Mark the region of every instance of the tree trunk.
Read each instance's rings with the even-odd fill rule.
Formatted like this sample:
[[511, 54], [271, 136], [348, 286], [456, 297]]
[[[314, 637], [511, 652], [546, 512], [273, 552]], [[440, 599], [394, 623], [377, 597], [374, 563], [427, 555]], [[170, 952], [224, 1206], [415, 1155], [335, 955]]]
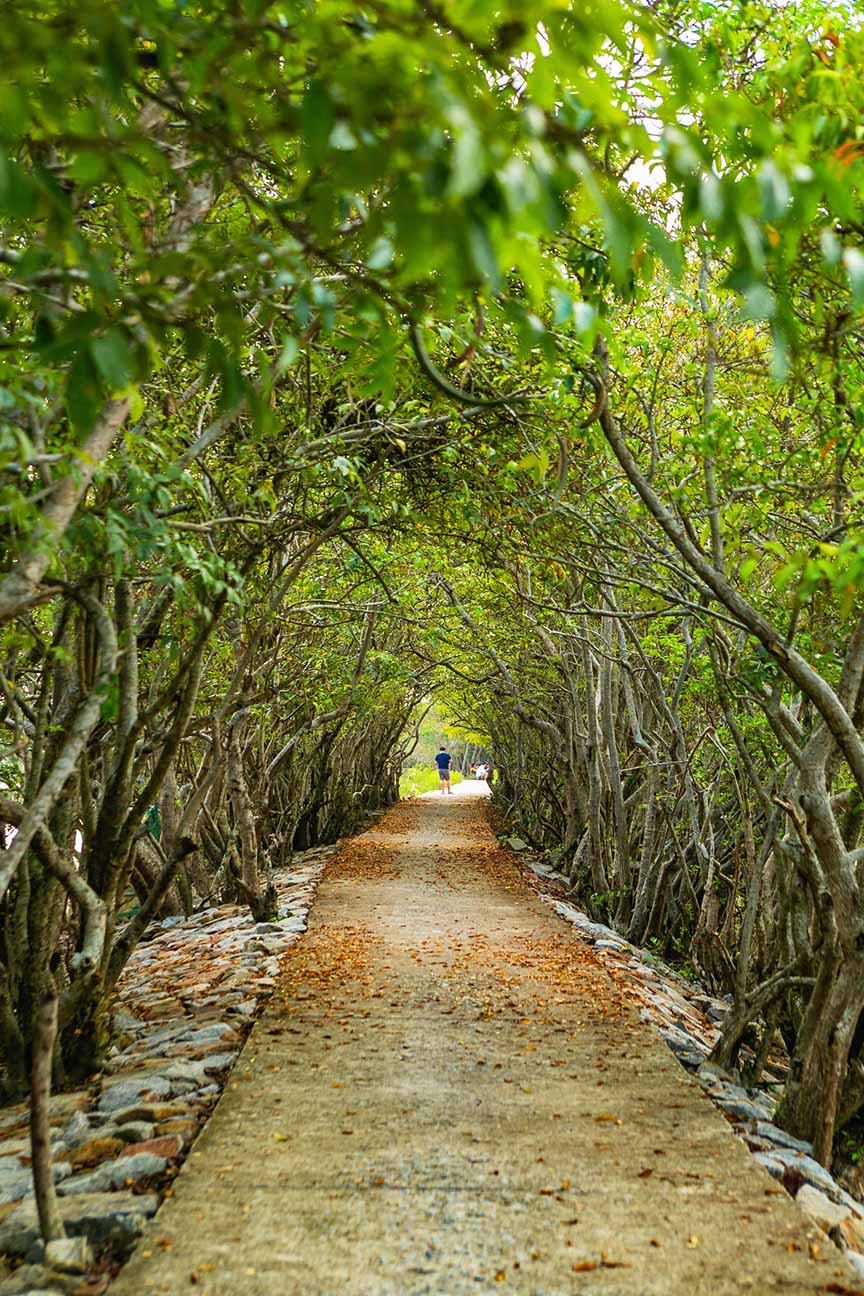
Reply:
[[777, 1116], [778, 1123], [794, 1136], [813, 1143], [815, 1157], [828, 1168], [831, 1163], [835, 1128], [853, 1037], [864, 1007], [864, 953], [845, 950], [824, 958], [800, 1028], [791, 1062], [790, 1073]]

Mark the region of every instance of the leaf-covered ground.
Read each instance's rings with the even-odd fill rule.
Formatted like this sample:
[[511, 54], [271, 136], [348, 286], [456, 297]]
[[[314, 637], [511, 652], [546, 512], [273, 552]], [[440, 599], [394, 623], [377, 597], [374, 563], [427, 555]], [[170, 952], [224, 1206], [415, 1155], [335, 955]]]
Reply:
[[536, 898], [518, 867], [491, 834], [476, 784], [467, 783], [452, 800], [434, 796], [397, 806], [371, 831], [345, 845], [328, 866], [307, 935], [287, 956], [274, 1002], [253, 1031], [224, 1097], [145, 1242], [115, 1287], [118, 1296], [198, 1290], [213, 1296], [362, 1296], [451, 1296], [504, 1290], [535, 1296], [582, 1292], [597, 1296], [725, 1296], [856, 1291], [837, 1252], [760, 1169], [585, 944]]

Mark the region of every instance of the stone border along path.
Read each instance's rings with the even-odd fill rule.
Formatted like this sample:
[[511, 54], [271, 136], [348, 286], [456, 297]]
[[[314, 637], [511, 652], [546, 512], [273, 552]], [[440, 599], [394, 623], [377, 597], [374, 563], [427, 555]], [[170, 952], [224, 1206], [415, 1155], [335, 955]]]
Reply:
[[174, 1296], [193, 1287], [207, 1296], [451, 1296], [509, 1291], [524, 1296], [730, 1296], [863, 1291], [835, 1247], [747, 1151], [698, 1084], [677, 1062], [628, 990], [607, 973], [600, 953], [547, 905], [488, 828], [476, 785], [462, 784], [453, 798], [427, 797], [399, 805], [369, 832], [342, 845], [319, 887], [307, 935], [286, 954], [275, 995], [255, 1026], [222, 1098], [135, 1255], [112, 1288], [112, 1296]]
[[[125, 1253], [171, 1188], [172, 1178], [219, 1095], [256, 1014], [276, 985], [280, 956], [303, 932], [316, 887], [335, 845], [297, 854], [289, 870], [279, 870], [274, 877], [279, 897], [279, 920], [256, 925], [245, 906], [212, 906], [187, 919], [175, 917], [151, 925], [129, 962], [118, 987], [117, 1023], [121, 1035], [101, 1078], [85, 1090], [55, 1095], [51, 1103], [55, 1172], [63, 1217], [70, 1236], [86, 1236], [103, 1258], [102, 1275], [60, 1274], [44, 1268], [29, 1166], [28, 1105], [0, 1108], [0, 1296], [27, 1292], [76, 1291], [96, 1296], [107, 1287], [111, 1256]], [[2, 1255], [25, 1263], [10, 1275], [3, 1265]]]
[[[683, 1067], [692, 1072], [759, 1163], [782, 1184], [812, 1220], [846, 1253], [846, 1258], [859, 1278], [864, 1278], [864, 1206], [812, 1158], [813, 1145], [795, 1139], [773, 1123], [777, 1103], [767, 1084], [747, 1090], [733, 1083], [707, 1060], [720, 1033], [717, 1024], [722, 1021], [729, 1004], [707, 994], [698, 983], [687, 981], [650, 952], [632, 945], [616, 931], [594, 921], [560, 897], [541, 891], [540, 898], [577, 929], [580, 936], [592, 945], [612, 978], [641, 1005], [641, 1019], [655, 1027]], [[529, 852], [526, 844], [513, 837], [510, 847], [542, 882], [556, 881], [566, 888], [568, 879]]]

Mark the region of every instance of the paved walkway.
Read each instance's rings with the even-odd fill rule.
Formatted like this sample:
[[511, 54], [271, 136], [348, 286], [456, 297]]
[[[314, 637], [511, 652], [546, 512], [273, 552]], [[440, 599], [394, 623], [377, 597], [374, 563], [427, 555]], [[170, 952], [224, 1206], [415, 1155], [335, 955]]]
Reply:
[[651, 1028], [644, 1025], [577, 936], [541, 902], [490, 833], [478, 785], [461, 784], [452, 798], [431, 796], [398, 806], [372, 831], [346, 845], [327, 869], [307, 936], [287, 955], [281, 989], [252, 1033], [224, 1096], [135, 1257], [112, 1289], [113, 1296], [199, 1292], [212, 1296], [459, 1296], [509, 1292], [527, 1296], [738, 1296], [856, 1290], [836, 1252], [759, 1167]]

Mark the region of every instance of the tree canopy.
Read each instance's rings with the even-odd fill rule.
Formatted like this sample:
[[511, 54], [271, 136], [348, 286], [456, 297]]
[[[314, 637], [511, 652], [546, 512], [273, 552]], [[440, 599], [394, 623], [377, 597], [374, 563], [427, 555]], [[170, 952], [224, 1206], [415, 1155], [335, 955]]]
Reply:
[[849, 4], [442, 0], [214, 4], [43, 0], [4, 11], [0, 56], [18, 75], [4, 84], [0, 128], [0, 671], [4, 845], [0, 858], [0, 1053], [9, 1094], [25, 1085], [38, 1003], [60, 995], [59, 1077], [88, 1074], [107, 1046], [113, 986], [150, 919], [219, 896], [244, 899], [263, 918], [273, 906], [271, 872], [296, 849], [336, 839], [397, 795], [398, 775], [432, 698], [494, 756], [498, 805], [528, 842], [553, 854], [584, 906], [735, 996], [716, 1060], [758, 1073], [778, 1050], [788, 1058], [782, 1120], [829, 1162], [837, 1134], [864, 1106], [864, 739], [864, 534], [861, 421], [864, 284], [864, 29]]

